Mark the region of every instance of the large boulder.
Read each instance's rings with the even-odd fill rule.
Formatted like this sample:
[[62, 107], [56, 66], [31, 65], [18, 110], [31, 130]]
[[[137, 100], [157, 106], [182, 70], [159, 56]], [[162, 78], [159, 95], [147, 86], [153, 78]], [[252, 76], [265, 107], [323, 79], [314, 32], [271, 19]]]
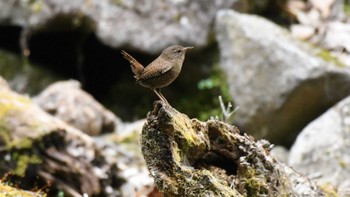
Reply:
[[309, 124], [299, 135], [296, 141], [291, 148], [289, 159], [289, 165], [301, 172], [307, 175], [312, 179], [318, 182], [319, 185], [331, 184], [339, 190], [339, 193], [345, 194], [347, 191], [347, 195], [339, 195], [342, 196], [350, 196], [350, 191], [349, 187], [350, 181], [350, 170], [349, 166], [350, 162], [349, 146], [350, 142], [350, 97], [347, 97], [314, 121]]
[[230, 8], [236, 0], [216, 1], [209, 0], [199, 1], [191, 1], [187, 0], [175, 1], [168, 0], [164, 1], [133, 0], [123, 1], [92, 0], [88, 1], [82, 0], [69, 1], [55, 0], [49, 0], [45, 1], [22, 1], [18, 4], [11, 1], [0, 1], [0, 24], [9, 24], [24, 27], [33, 30], [43, 30], [48, 29], [52, 32], [52, 28], [45, 28], [46, 24], [54, 21], [53, 19], [59, 18], [63, 19], [54, 27], [57, 28], [63, 24], [71, 25], [76, 28], [83, 26], [93, 30], [101, 41], [109, 46], [117, 48], [123, 46], [128, 46], [137, 50], [151, 52], [155, 53], [172, 44], [177, 43], [187, 43], [197, 46], [206, 46], [208, 39], [208, 35], [210, 31], [210, 26], [215, 15], [218, 10], [224, 8]]
[[216, 32], [221, 54], [221, 67], [227, 75], [230, 91], [235, 103], [239, 108], [235, 117], [236, 124], [240, 125], [246, 132], [260, 138], [266, 138], [273, 143], [290, 146], [299, 132], [310, 122], [330, 107], [350, 93], [350, 87], [347, 83], [350, 79], [350, 73], [348, 68], [335, 66], [314, 55], [311, 49], [294, 38], [284, 29], [260, 17], [251, 15], [241, 14], [231, 10], [223, 10], [217, 13], [216, 22]]
[[116, 126], [117, 119], [115, 115], [99, 103], [90, 95], [81, 89], [79, 81], [65, 81], [57, 82], [53, 84], [48, 87], [34, 99], [35, 103], [39, 105], [42, 109], [54, 116], [64, 121], [74, 127], [90, 135], [98, 135], [104, 132], [111, 132], [115, 130]]

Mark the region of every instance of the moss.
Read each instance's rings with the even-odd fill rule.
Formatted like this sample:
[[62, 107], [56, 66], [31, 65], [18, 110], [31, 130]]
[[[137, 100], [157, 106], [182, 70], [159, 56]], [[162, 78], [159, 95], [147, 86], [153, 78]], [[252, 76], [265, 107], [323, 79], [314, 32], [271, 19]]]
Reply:
[[0, 196], [3, 197], [12, 197], [16, 196], [25, 197], [45, 197], [48, 196], [40, 191], [34, 192], [26, 191], [13, 187], [12, 187], [1, 181], [0, 182]]
[[123, 5], [123, 0], [112, 0], [112, 3], [119, 7]]
[[18, 96], [14, 94], [12, 94], [8, 92], [0, 92], [0, 119], [2, 119], [2, 121], [9, 111], [14, 110], [19, 110], [23, 108], [24, 107], [28, 107], [31, 103], [30, 99], [27, 97]]
[[41, 0], [37, 0], [32, 2], [31, 3], [30, 7], [32, 12], [34, 13], [38, 13], [42, 11], [44, 4], [45, 3]]
[[32, 155], [22, 154], [14, 153], [12, 156], [15, 161], [16, 159], [17, 163], [16, 167], [13, 171], [16, 175], [20, 176], [24, 176], [26, 171], [27, 170], [29, 165], [38, 164], [39, 164], [43, 161], [36, 155]]
[[339, 197], [339, 196], [336, 191], [334, 187], [330, 184], [322, 184], [324, 185], [319, 185], [319, 186], [323, 192], [324, 192], [326, 197]]
[[[241, 195], [234, 190], [229, 187], [225, 181], [220, 179], [213, 174], [208, 170], [202, 169], [204, 170], [194, 170], [190, 168], [186, 168], [182, 167], [180, 171], [175, 175], [175, 179], [171, 182], [179, 183], [177, 184], [178, 192], [178, 196], [232, 196], [237, 197]], [[200, 186], [205, 186], [205, 188], [198, 187]], [[192, 190], [188, 190], [189, 187]], [[168, 194], [170, 193], [165, 193]]]
[[347, 162], [343, 160], [340, 160], [338, 161], [340, 166], [343, 168], [347, 168], [348, 166]]
[[14, 140], [10, 141], [7, 145], [8, 148], [30, 148], [32, 147], [32, 143], [33, 143], [32, 139], [28, 138], [24, 138], [22, 139]]
[[[206, 144], [208, 140], [204, 138], [200, 139], [198, 134], [197, 134], [195, 129], [190, 126], [193, 124], [188, 117], [182, 114], [177, 113], [173, 115], [172, 124], [173, 126], [174, 124], [174, 131], [175, 141], [179, 141], [179, 144], [174, 143], [172, 146], [174, 159], [176, 162], [187, 163], [191, 162], [192, 159], [197, 158], [197, 155], [200, 154], [205, 151], [207, 145]], [[196, 153], [188, 152], [194, 149], [196, 149]], [[189, 155], [192, 158], [188, 158]]]
[[334, 57], [330, 52], [324, 49], [319, 49], [316, 55], [322, 58], [322, 59], [326, 61], [334, 64], [341, 67], [345, 67], [346, 66], [337, 59], [339, 58]]
[[255, 168], [245, 164], [240, 172], [241, 173], [241, 177], [245, 177], [244, 181], [245, 183], [245, 188], [247, 196], [256, 196], [267, 195], [269, 192], [269, 187], [266, 178], [255, 170]]
[[191, 123], [190, 123], [188, 118], [185, 118], [182, 114], [178, 114], [174, 116], [173, 123], [175, 131], [180, 132], [181, 137], [182, 137], [186, 138], [184, 140], [190, 145], [199, 145], [200, 141], [197, 137], [197, 136], [194, 130], [190, 127]]
[[[32, 140], [29, 138], [25, 138], [13, 139], [11, 136], [10, 130], [7, 125], [6, 120], [11, 118], [6, 116], [8, 116], [12, 115], [17, 111], [21, 111], [24, 109], [26, 109], [31, 106], [31, 102], [29, 98], [10, 93], [11, 92], [0, 92], [0, 141], [2, 141], [7, 149], [16, 148], [30, 148], [32, 145]], [[34, 127], [35, 127], [35, 122], [31, 122], [32, 125], [28, 125]], [[21, 117], [16, 117], [19, 118]]]

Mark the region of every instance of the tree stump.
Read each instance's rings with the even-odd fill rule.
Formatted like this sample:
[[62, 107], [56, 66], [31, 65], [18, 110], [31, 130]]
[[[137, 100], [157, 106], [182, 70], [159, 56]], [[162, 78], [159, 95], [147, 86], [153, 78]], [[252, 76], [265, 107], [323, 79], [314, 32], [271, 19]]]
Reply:
[[143, 127], [141, 139], [142, 151], [150, 173], [160, 191], [166, 196], [248, 196], [325, 196], [326, 192], [321, 190], [316, 184], [287, 166], [275, 160], [269, 153], [272, 147], [267, 140], [256, 141], [246, 134], [241, 134], [236, 127], [217, 120], [210, 120], [203, 122], [196, 119], [190, 119], [170, 106], [155, 102], [153, 111], [149, 112], [147, 116], [147, 121]]

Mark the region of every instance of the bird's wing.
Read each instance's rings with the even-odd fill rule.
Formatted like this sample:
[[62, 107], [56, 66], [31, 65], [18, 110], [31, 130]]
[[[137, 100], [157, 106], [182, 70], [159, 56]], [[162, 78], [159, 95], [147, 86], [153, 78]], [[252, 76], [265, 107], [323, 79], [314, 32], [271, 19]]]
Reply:
[[131, 65], [131, 68], [133, 72], [134, 73], [136, 78], [139, 78], [144, 69], [144, 67], [134, 58], [126, 52], [123, 49], [121, 53], [123, 56], [123, 57], [129, 61]]
[[166, 61], [159, 61], [159, 59], [157, 59], [154, 61], [145, 68], [140, 78], [141, 80], [145, 80], [153, 78], [158, 76], [169, 71], [173, 66], [172, 62]]

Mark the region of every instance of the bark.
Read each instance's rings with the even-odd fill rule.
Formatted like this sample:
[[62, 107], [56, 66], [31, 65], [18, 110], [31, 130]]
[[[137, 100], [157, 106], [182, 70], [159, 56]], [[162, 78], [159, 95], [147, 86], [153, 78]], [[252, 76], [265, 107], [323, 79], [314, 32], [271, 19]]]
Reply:
[[217, 120], [209, 120], [205, 122], [189, 118], [168, 105], [156, 101], [153, 111], [149, 112], [143, 129], [141, 138], [142, 152], [151, 175], [154, 179], [159, 190], [166, 196], [326, 196], [326, 192], [321, 190], [316, 184], [284, 164], [280, 163], [271, 156], [269, 152], [272, 146], [268, 141], [264, 140], [255, 141], [252, 137], [245, 134], [241, 134], [238, 128]]

